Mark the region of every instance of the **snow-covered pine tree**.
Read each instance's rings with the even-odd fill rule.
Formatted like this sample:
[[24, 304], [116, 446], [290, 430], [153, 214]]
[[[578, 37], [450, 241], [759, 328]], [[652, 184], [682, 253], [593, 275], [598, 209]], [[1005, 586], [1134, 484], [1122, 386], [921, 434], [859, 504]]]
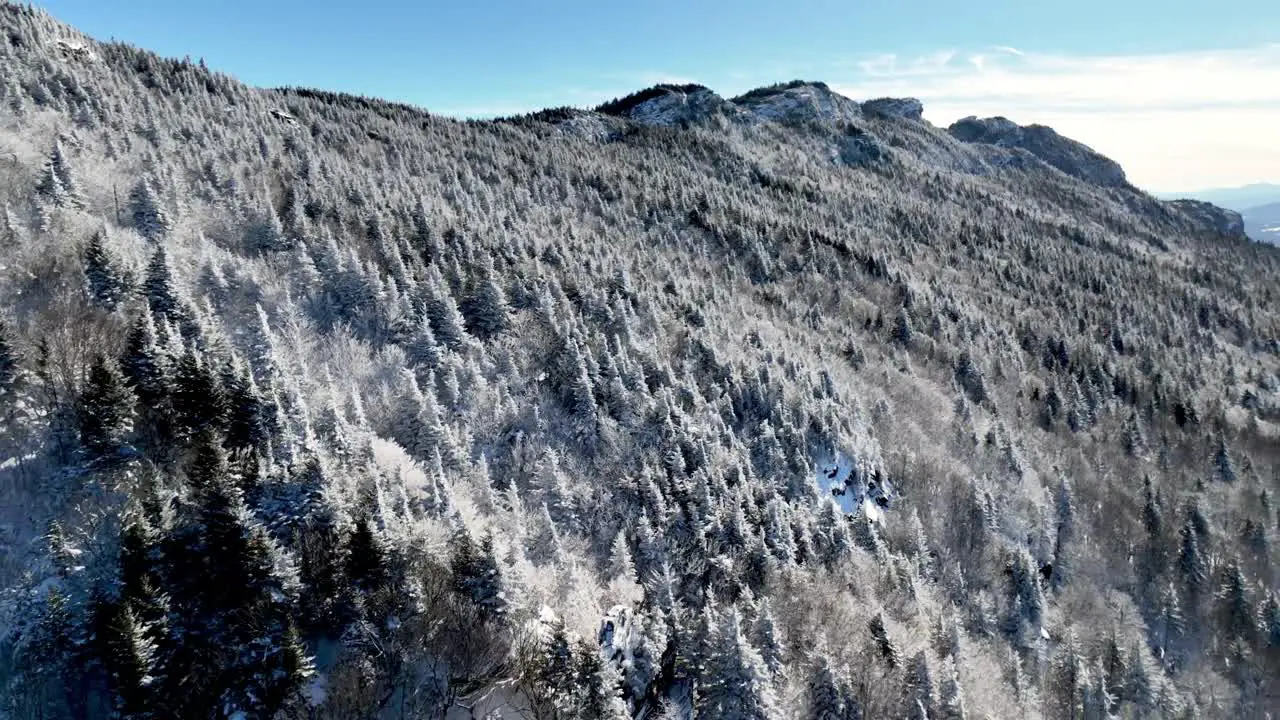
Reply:
[[769, 599], [765, 597], [760, 602], [751, 631], [751, 641], [760, 654], [772, 677], [780, 677], [785, 667], [785, 648], [779, 636], [780, 631], [776, 624]]
[[122, 459], [122, 452], [133, 429], [134, 409], [135, 400], [114, 361], [99, 355], [91, 367], [78, 407], [80, 441], [86, 462], [92, 466], [108, 466]]
[[1074, 546], [1076, 535], [1076, 513], [1074, 497], [1066, 476], [1062, 475], [1059, 479], [1055, 497], [1056, 527], [1053, 568], [1051, 582], [1054, 589], [1061, 589], [1070, 578], [1075, 560], [1076, 550]]
[[227, 397], [219, 376], [195, 348], [188, 348], [177, 362], [174, 373], [172, 400], [178, 427], [188, 435], [195, 435], [206, 429], [225, 430], [228, 407]]
[[149, 720], [157, 717], [160, 703], [159, 691], [161, 687], [159, 653], [147, 624], [138, 617], [128, 602], [121, 602], [111, 610], [112, 619], [106, 627], [107, 637], [98, 639], [110, 653], [103, 660], [111, 679], [115, 712], [119, 717], [131, 720]]
[[498, 283], [491, 256], [485, 259], [475, 287], [463, 303], [462, 310], [467, 330], [481, 339], [489, 340], [506, 331], [511, 325], [512, 310], [507, 301], [506, 295]]
[[99, 307], [112, 313], [125, 299], [129, 293], [131, 283], [126, 270], [122, 267], [121, 262], [107, 247], [106, 232], [100, 230], [91, 236], [83, 257], [87, 289], [90, 300]]
[[143, 284], [141, 289], [156, 320], [163, 319], [175, 325], [181, 324], [186, 318], [173, 285], [172, 277], [164, 247], [162, 245], [157, 247], [148, 263]]
[[613, 540], [603, 574], [605, 582], [616, 579], [623, 579], [633, 582], [637, 580], [636, 568], [633, 561], [629, 543], [625, 531], [620, 529]]
[[882, 613], [877, 613], [868, 624], [868, 628], [874, 643], [889, 669], [895, 669], [901, 665], [901, 653], [897, 645], [889, 636], [885, 626]]
[[464, 527], [454, 536], [451, 569], [454, 589], [479, 607], [481, 618], [488, 621], [500, 620], [507, 612], [507, 601], [503, 590], [502, 579], [493, 551], [492, 536], [485, 535], [478, 545]]
[[1234, 483], [1238, 477], [1223, 430], [1219, 430], [1217, 434], [1216, 443], [1213, 459], [1214, 468], [1219, 479], [1227, 483]]
[[963, 689], [954, 657], [949, 656], [943, 660], [939, 685], [938, 717], [942, 720], [965, 720], [967, 713]]
[[437, 268], [433, 265], [428, 268], [428, 276], [419, 286], [421, 293], [420, 303], [423, 308], [425, 317], [428, 318], [435, 338], [452, 351], [460, 351], [467, 342], [467, 334], [465, 330], [465, 320], [458, 308], [455, 299]]
[[128, 210], [130, 219], [135, 230], [144, 237], [154, 242], [160, 241], [173, 228], [173, 223], [168, 213], [163, 207], [151, 179], [144, 176], [135, 184], [130, 193]]
[[813, 662], [805, 688], [804, 720], [862, 720], [856, 702], [852, 702], [852, 693], [847, 680], [837, 675], [830, 662], [824, 654], [820, 654]]
[[74, 178], [69, 160], [60, 140], [55, 140], [53, 147], [45, 163], [37, 189], [38, 194], [55, 207], [60, 208], [78, 207], [83, 203], [78, 184]]
[[933, 675], [926, 652], [922, 650], [914, 655], [908, 663], [904, 677], [903, 698], [903, 712], [904, 716], [912, 714], [919, 708], [923, 708], [927, 713], [932, 713], [937, 705]]
[[621, 695], [621, 677], [616, 666], [602, 658], [599, 647], [585, 640], [579, 640], [574, 650], [575, 661], [573, 683], [578, 690], [575, 711], [570, 717], [586, 720], [630, 720], [632, 715]]
[[740, 616], [736, 608], [726, 612], [711, 634], [710, 651], [700, 675], [697, 716], [709, 720], [767, 720], [777, 717], [780, 709], [769, 672], [764, 660], [743, 634]]
[[6, 323], [0, 318], [0, 398], [12, 406], [22, 374], [17, 351], [11, 331]]

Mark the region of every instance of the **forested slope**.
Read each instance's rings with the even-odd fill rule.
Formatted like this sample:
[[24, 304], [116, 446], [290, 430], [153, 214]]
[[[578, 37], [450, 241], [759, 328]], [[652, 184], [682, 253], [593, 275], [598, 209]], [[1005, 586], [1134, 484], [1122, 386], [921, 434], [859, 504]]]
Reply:
[[991, 124], [1017, 143], [957, 136], [922, 121], [915, 101], [851, 102], [818, 83], [785, 83], [727, 102], [701, 86], [657, 87], [589, 111], [562, 109], [498, 121], [458, 122], [396, 104], [308, 89], [253, 89], [197, 64], [86, 38], [35, 9], [0, 3], [0, 688], [0, 718], [313, 718], [524, 717], [528, 718], [1261, 717], [1280, 706], [1280, 607], [1275, 544], [1280, 526], [1280, 249], [1248, 241], [1232, 216], [1208, 205], [1162, 203], [1129, 186], [1106, 159], [1049, 131]]

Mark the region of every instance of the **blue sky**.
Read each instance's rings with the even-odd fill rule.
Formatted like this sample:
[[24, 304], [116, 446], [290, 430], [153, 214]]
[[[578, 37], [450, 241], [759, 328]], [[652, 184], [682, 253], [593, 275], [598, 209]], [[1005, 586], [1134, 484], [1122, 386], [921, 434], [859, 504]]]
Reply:
[[253, 85], [306, 85], [411, 102], [450, 116], [490, 116], [556, 105], [589, 105], [661, 81], [698, 81], [728, 96], [762, 84], [798, 78], [823, 80], [857, 100], [872, 95], [916, 95], [925, 101], [926, 117], [939, 125], [969, 114], [1004, 114], [1019, 122], [1044, 122], [1117, 158], [1142, 186], [1166, 191], [1280, 179], [1280, 2], [1267, 0], [1074, 0], [1050, 4], [1031, 0], [900, 0], [891, 3], [658, 0], [645, 3], [367, 0], [359, 2], [282, 0], [190, 2], [155, 0], [51, 0], [40, 4], [57, 17], [102, 40], [114, 37], [171, 56], [190, 55]]

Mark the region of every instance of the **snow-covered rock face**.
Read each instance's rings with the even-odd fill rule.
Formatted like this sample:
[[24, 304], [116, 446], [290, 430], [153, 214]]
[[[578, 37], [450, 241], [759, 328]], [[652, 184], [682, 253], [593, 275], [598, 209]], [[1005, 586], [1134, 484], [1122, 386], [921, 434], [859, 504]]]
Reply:
[[1187, 199], [1172, 201], [1170, 204], [1207, 230], [1225, 236], [1239, 239], [1245, 236], [1245, 225], [1242, 217], [1239, 213], [1202, 201]]
[[812, 121], [841, 124], [855, 121], [862, 117], [862, 111], [858, 103], [830, 90], [824, 83], [795, 83], [778, 87], [753, 90], [733, 100], [734, 104], [745, 111], [748, 117], [763, 121], [784, 122], [801, 122]]
[[1060, 135], [1051, 128], [1039, 125], [1021, 126], [1003, 117], [979, 119], [971, 116], [952, 124], [947, 131], [961, 142], [987, 144], [1005, 148], [1021, 148], [1061, 171], [1086, 182], [1105, 187], [1124, 187], [1128, 185], [1124, 172], [1120, 165], [1083, 144]]
[[659, 126], [675, 126], [699, 121], [731, 110], [732, 106], [714, 92], [706, 88], [699, 88], [691, 91], [679, 90], [670, 90], [657, 96], [639, 103], [626, 112], [627, 117], [641, 124]]
[[888, 158], [890, 154], [889, 149], [882, 144], [879, 139], [869, 133], [858, 131], [844, 136], [837, 144], [837, 161], [844, 165], [851, 167], [863, 167], [876, 164]]
[[596, 113], [578, 111], [567, 115], [562, 119], [553, 123], [559, 131], [566, 135], [603, 142], [616, 138], [622, 131], [625, 122], [617, 118]]
[[861, 106], [864, 112], [873, 113], [885, 117], [898, 118], [921, 122], [923, 113], [923, 105], [917, 98], [881, 98], [865, 101]]

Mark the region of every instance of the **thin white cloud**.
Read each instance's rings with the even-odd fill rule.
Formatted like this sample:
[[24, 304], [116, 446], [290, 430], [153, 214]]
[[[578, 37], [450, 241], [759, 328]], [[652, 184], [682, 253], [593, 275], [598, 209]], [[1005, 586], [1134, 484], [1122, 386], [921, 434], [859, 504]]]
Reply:
[[914, 58], [880, 55], [858, 64], [861, 72], [831, 84], [835, 90], [856, 99], [885, 96], [914, 96], [924, 101], [926, 118], [941, 126], [968, 115], [1003, 115], [1023, 124], [1042, 122], [1119, 160], [1135, 184], [1155, 190], [1176, 190], [1280, 180], [1280, 43], [1253, 48], [1152, 55], [1082, 57], [1030, 52], [1004, 46], [971, 53], [933, 53]]

